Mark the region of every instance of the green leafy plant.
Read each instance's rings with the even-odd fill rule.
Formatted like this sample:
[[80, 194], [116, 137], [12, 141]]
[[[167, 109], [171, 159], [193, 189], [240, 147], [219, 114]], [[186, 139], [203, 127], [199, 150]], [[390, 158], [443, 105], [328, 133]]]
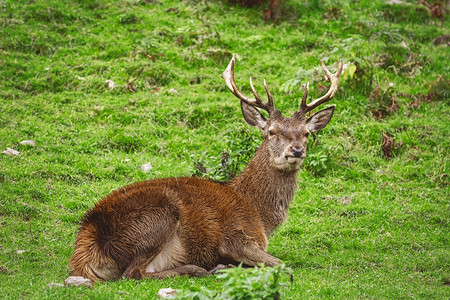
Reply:
[[194, 161], [193, 175], [202, 177], [205, 176], [217, 181], [227, 181], [238, 175], [252, 158], [256, 150], [260, 144], [260, 140], [258, 139], [256, 134], [251, 133], [246, 129], [239, 127], [232, 127], [225, 136], [224, 139], [226, 145], [224, 150], [221, 151], [220, 155], [209, 155], [205, 152], [202, 153], [201, 157], [197, 157]]
[[312, 174], [316, 176], [323, 176], [327, 170], [328, 170], [334, 167], [333, 161], [333, 157], [337, 155], [338, 150], [343, 146], [338, 145], [336, 146], [329, 146], [325, 148], [321, 146], [316, 146], [310, 147], [307, 153], [307, 157], [304, 163], [303, 168]]
[[329, 157], [326, 153], [320, 151], [314, 153], [308, 154], [308, 158], [306, 161], [304, 166], [307, 170], [316, 175], [324, 173], [328, 167]]
[[232, 299], [236, 300], [253, 299], [283, 299], [283, 292], [289, 288], [289, 281], [293, 283], [293, 271], [283, 264], [270, 268], [265, 267], [243, 268], [241, 265], [237, 267], [223, 270], [215, 277], [223, 283], [220, 291], [215, 292], [203, 287], [193, 287], [186, 291], [182, 291], [171, 299], [196, 299], [200, 300], [209, 299]]
[[344, 70], [343, 77], [344, 82], [341, 87], [352, 90], [357, 89], [366, 94], [369, 94], [372, 88], [374, 69], [372, 58], [370, 54], [372, 52], [370, 43], [361, 35], [355, 34], [350, 37], [343, 40], [338, 41], [330, 52], [330, 54], [337, 55], [342, 58], [344, 62], [347, 62], [346, 66], [346, 70]]

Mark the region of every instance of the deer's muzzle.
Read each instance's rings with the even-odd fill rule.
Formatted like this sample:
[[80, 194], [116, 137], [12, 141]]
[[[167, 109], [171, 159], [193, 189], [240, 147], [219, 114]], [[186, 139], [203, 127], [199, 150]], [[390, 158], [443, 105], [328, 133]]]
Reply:
[[294, 157], [300, 158], [302, 155], [304, 151], [304, 148], [300, 147], [301, 148], [291, 147], [292, 155], [293, 153]]

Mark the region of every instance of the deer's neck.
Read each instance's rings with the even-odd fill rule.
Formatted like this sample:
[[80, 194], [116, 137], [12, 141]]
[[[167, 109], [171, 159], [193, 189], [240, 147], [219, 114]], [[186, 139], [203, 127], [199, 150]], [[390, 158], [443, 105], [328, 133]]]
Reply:
[[280, 225], [286, 218], [289, 206], [297, 187], [296, 178], [297, 172], [283, 172], [272, 167], [269, 158], [269, 152], [264, 141], [247, 167], [240, 175], [230, 182], [229, 186], [244, 196], [250, 203], [253, 207], [257, 208], [265, 227], [266, 236], [268, 237], [278, 225]]

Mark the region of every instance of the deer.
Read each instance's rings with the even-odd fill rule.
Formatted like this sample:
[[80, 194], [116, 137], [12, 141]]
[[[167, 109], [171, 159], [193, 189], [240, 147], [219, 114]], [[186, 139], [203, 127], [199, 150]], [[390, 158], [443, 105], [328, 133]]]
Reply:
[[[307, 104], [309, 84], [305, 85], [300, 107], [291, 117], [283, 117], [280, 111], [275, 108], [273, 98], [264, 79], [264, 86], [268, 99], [265, 103], [256, 91], [250, 77], [250, 85], [254, 98], [247, 96], [238, 89], [234, 77], [234, 69], [236, 58], [235, 53], [222, 76], [230, 92], [239, 99], [243, 116], [248, 124], [260, 129], [264, 139], [245, 169], [238, 176], [227, 182], [220, 183], [207, 179], [192, 177], [183, 177], [156, 179], [136, 183], [125, 186], [104, 197], [85, 214], [81, 221], [69, 267], [73, 276], [82, 276], [96, 282], [108, 280], [162, 278], [176, 276], [204, 276], [214, 274], [220, 266], [237, 265], [274, 267], [281, 261], [267, 252], [268, 240], [275, 228], [285, 221], [289, 207], [297, 188], [296, 177], [306, 156], [306, 149], [309, 133], [314, 133], [324, 128], [332, 118], [335, 106], [328, 107], [307, 118], [306, 114], [315, 108], [333, 98], [338, 88], [338, 81], [343, 68], [342, 59], [335, 74], [331, 73], [321, 60], [321, 65], [330, 84], [328, 91], [321, 97]], [[260, 110], [268, 112], [267, 119]]]

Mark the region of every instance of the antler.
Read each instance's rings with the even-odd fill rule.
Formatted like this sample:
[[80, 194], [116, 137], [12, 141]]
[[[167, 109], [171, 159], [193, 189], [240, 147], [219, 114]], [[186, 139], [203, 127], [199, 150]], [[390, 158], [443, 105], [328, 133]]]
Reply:
[[273, 99], [265, 80], [264, 81], [264, 85], [268, 98], [268, 102], [263, 102], [258, 94], [255, 89], [252, 82], [252, 78], [250, 76], [250, 86], [255, 97], [256, 98], [251, 98], [245, 95], [240, 91], [238, 89], [234, 79], [234, 66], [236, 58], [236, 54], [234, 54], [226, 70], [222, 73], [222, 77], [223, 77], [227, 86], [233, 95], [234, 94], [237, 98], [243, 101], [250, 105], [263, 109], [270, 113], [274, 110]]
[[309, 89], [309, 82], [305, 87], [305, 93], [303, 96], [301, 106], [299, 112], [305, 113], [328, 101], [332, 99], [337, 91], [339, 78], [343, 69], [343, 63], [340, 59], [339, 66], [337, 71], [334, 75], [330, 72], [322, 61], [321, 62], [322, 67], [328, 79], [332, 83], [329, 89], [325, 95], [315, 100], [308, 104], [306, 104], [306, 100]]

